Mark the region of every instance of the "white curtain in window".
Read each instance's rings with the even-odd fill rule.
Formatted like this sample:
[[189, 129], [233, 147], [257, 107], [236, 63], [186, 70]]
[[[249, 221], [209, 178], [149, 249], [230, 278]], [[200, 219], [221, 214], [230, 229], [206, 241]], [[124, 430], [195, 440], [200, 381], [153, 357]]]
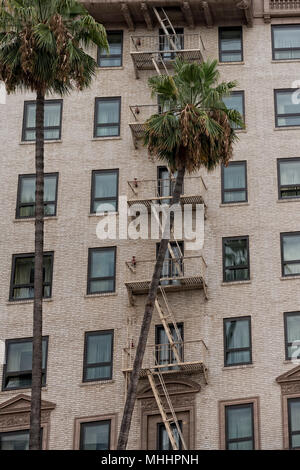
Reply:
[[280, 163], [280, 177], [281, 185], [285, 185], [300, 184], [300, 161], [296, 161], [298, 162], [292, 162]]

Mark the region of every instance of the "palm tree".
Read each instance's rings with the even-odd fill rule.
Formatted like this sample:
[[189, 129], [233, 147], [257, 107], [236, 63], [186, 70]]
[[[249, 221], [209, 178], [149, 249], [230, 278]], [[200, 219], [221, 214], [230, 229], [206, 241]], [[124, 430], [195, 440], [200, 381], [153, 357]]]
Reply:
[[[223, 82], [218, 84], [219, 78], [217, 67], [217, 61], [190, 64], [177, 60], [175, 64], [175, 73], [172, 77], [164, 75], [156, 76], [149, 79], [149, 85], [153, 95], [158, 97], [161, 108], [164, 112], [151, 116], [146, 123], [145, 129], [145, 142], [151, 155], [167, 163], [171, 171], [177, 171], [176, 181], [171, 204], [179, 203], [182, 192], [184, 176], [186, 172], [191, 173], [203, 167], [208, 170], [212, 170], [221, 163], [227, 165], [232, 155], [233, 144], [237, 137], [234, 130], [236, 126], [243, 126], [241, 115], [235, 110], [227, 109], [222, 100], [223, 97], [229, 95], [232, 89], [236, 86], [236, 82]], [[166, 226], [160, 243], [153, 275], [149, 289], [137, 348], [126, 399], [118, 442], [118, 450], [126, 450], [133, 411], [136, 398], [139, 375], [143, 359], [165, 255], [168, 247], [170, 230]], [[173, 227], [174, 215], [170, 212], [170, 227]]]
[[74, 0], [4, 0], [0, 7], [0, 80], [4, 81], [8, 93], [13, 93], [20, 89], [28, 90], [36, 93], [36, 131], [35, 154], [36, 179], [35, 224], [34, 306], [33, 311], [33, 351], [30, 431], [30, 449], [36, 450], [40, 448], [40, 423], [42, 371], [42, 314], [43, 280], [44, 210], [44, 103], [46, 94], [56, 93], [62, 96], [75, 88], [82, 90], [90, 85], [97, 65], [94, 59], [86, 53], [86, 48], [92, 44], [108, 50], [105, 28], [90, 16], [85, 8]]

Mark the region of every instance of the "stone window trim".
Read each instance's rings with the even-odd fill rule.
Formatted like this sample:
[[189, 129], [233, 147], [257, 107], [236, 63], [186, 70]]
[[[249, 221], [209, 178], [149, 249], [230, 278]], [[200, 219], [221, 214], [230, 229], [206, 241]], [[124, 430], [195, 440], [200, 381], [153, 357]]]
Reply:
[[235, 399], [231, 400], [219, 401], [219, 442], [220, 450], [226, 450], [225, 414], [225, 408], [228, 406], [240, 405], [253, 404], [253, 414], [254, 424], [253, 422], [254, 430], [254, 449], [259, 450], [261, 445], [260, 440], [260, 418], [259, 420], [260, 412], [260, 408], [259, 397], [248, 397], [250, 398]]
[[[31, 398], [30, 396], [21, 393], [10, 399], [5, 401], [0, 404], [0, 433], [28, 430], [30, 429], [30, 420]], [[49, 445], [50, 425], [50, 418], [51, 412], [55, 409], [56, 405], [48, 401], [42, 400], [41, 407], [41, 428], [43, 429], [42, 448], [44, 450], [48, 450]]]
[[82, 423], [88, 423], [100, 421], [110, 421], [111, 426], [110, 427], [110, 450], [116, 450], [117, 442], [117, 420], [118, 414], [114, 413], [112, 414], [100, 415], [83, 417], [79, 417], [75, 418], [74, 423], [74, 431], [73, 450], [80, 450], [80, 431]]

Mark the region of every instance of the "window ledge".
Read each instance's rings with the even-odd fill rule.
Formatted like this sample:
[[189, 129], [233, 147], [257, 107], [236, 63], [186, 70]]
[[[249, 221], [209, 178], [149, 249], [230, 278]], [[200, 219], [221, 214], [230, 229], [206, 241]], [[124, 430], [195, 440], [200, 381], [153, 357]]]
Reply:
[[110, 380], [96, 381], [85, 382], [81, 382], [79, 385], [80, 387], [95, 386], [100, 386], [108, 384], [112, 384], [115, 383], [115, 380], [111, 379]]
[[120, 140], [123, 138], [120, 136], [110, 136], [106, 137], [95, 137], [90, 140], [94, 141], [101, 141]]
[[239, 61], [235, 62], [218, 62], [218, 66], [223, 66], [238, 65], [245, 65], [245, 62], [243, 61]]
[[293, 276], [281, 276], [280, 279], [281, 281], [290, 280], [295, 280], [295, 279], [299, 280], [300, 278], [300, 274], [297, 274]]
[[116, 293], [118, 292], [111, 292], [107, 293], [103, 293], [89, 294], [85, 294], [85, 296], [83, 297], [88, 298], [105, 297], [115, 296], [119, 295]]
[[227, 370], [231, 370], [242, 369], [254, 368], [254, 364], [252, 363], [250, 364], [244, 364], [228, 366], [225, 367], [225, 365], [222, 369], [223, 371]]
[[223, 282], [222, 281], [221, 286], [225, 286], [240, 285], [251, 284], [252, 282], [252, 280], [246, 280], [242, 281], [237, 281]]
[[[45, 144], [62, 143], [62, 140], [60, 139], [56, 140], [45, 140], [44, 143]], [[19, 145], [35, 145], [35, 141], [21, 141], [20, 140]]]
[[108, 215], [119, 215], [119, 212], [117, 211], [115, 212], [107, 212], [91, 213], [87, 216], [89, 217], [100, 217]]
[[98, 66], [97, 68], [97, 72], [99, 72], [105, 70], [123, 70], [124, 68], [124, 66], [114, 66], [104, 67]]
[[[34, 302], [34, 300], [32, 299], [27, 299], [29, 300], [23, 299], [25, 300], [8, 300], [6, 304], [9, 305], [27, 304], [33, 304]], [[53, 298], [46, 298], [48, 299], [43, 299], [43, 302], [52, 302], [53, 300]]]
[[282, 60], [274, 59], [276, 60], [271, 60], [271, 63], [284, 63], [282, 64], [289, 63], [300, 63], [300, 59], [280, 59]]
[[[26, 218], [16, 218], [12, 221], [15, 223], [28, 222], [35, 222], [35, 218], [33, 217], [30, 217]], [[49, 220], [54, 219], [52, 220], [56, 220], [59, 218], [56, 216], [47, 216], [42, 220]]]
[[281, 203], [296, 202], [300, 202], [300, 197], [293, 197], [289, 198], [279, 199], [278, 198], [277, 203]]
[[287, 127], [282, 126], [284, 127], [274, 127], [274, 129], [272, 130], [277, 131], [293, 130], [298, 130], [298, 131], [300, 130], [300, 126], [285, 126]]
[[221, 207], [232, 207], [239, 206], [237, 207], [242, 206], [248, 206], [250, 205], [249, 202], [237, 202], [235, 203], [222, 203], [218, 206]]
[[[31, 393], [32, 389], [30, 388], [14, 388], [14, 389], [0, 390], [0, 394], [1, 396], [4, 394], [10, 394], [14, 395], [17, 393]], [[46, 386], [41, 388], [43, 394], [44, 391], [48, 391], [48, 387]]]

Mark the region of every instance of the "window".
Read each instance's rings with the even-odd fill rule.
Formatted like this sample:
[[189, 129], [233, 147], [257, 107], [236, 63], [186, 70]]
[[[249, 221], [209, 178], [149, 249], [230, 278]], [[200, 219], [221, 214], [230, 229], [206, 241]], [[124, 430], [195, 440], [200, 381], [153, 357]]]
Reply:
[[116, 256], [116, 247], [111, 247], [109, 248], [95, 248], [89, 250], [88, 284], [88, 294], [102, 293], [115, 292], [115, 278]]
[[[35, 183], [36, 179], [35, 175], [19, 175], [18, 192], [16, 214], [16, 218], [26, 218], [35, 216]], [[57, 188], [58, 174], [56, 173], [44, 175], [44, 216], [56, 216], [57, 196]]]
[[226, 450], [254, 450], [254, 434], [253, 411], [253, 403], [248, 404], [227, 406], [225, 408], [226, 436]]
[[[232, 109], [238, 111], [242, 117], [243, 121], [245, 120], [245, 115], [244, 96], [244, 92], [242, 91], [241, 91], [230, 92], [232, 93], [228, 96], [223, 98], [223, 101], [225, 105], [228, 109]], [[241, 129], [241, 127], [238, 127], [236, 124], [232, 123], [232, 127], [236, 129]]]
[[251, 345], [251, 317], [241, 317], [239, 318], [224, 319], [224, 362], [225, 366], [229, 366], [241, 364], [248, 364], [252, 362]]
[[170, 52], [175, 48], [172, 45], [171, 40], [175, 45], [178, 51], [184, 49], [184, 28], [175, 28], [175, 36], [171, 28], [167, 28], [169, 35], [166, 35], [163, 29], [159, 29], [159, 51], [167, 51], [162, 54], [162, 56], [165, 61], [172, 60], [176, 59], [176, 52]]
[[239, 62], [243, 61], [242, 31], [242, 27], [223, 27], [219, 29], [219, 62]]
[[293, 94], [298, 90], [294, 89], [289, 89], [287, 90], [275, 90], [275, 123], [276, 127], [300, 126], [300, 104], [296, 99], [293, 103]]
[[[34, 299], [34, 254], [21, 254], [19, 255], [13, 255], [12, 266], [12, 274], [10, 296], [10, 300], [15, 300]], [[51, 297], [52, 285], [53, 255], [53, 253], [45, 253], [44, 256], [43, 279], [44, 293], [44, 297], [47, 298]]]
[[243, 237], [223, 238], [223, 278], [224, 282], [241, 281], [250, 279], [249, 252], [249, 236]]
[[99, 421], [84, 423], [80, 423], [80, 450], [109, 450], [110, 448], [111, 420], [107, 420], [105, 421]]
[[284, 199], [300, 197], [300, 158], [294, 158], [290, 159], [278, 159], [278, 177], [279, 195], [279, 199]]
[[292, 358], [296, 359], [300, 359], [300, 312], [290, 312], [284, 314], [285, 336], [285, 354], [286, 360], [291, 360]]
[[289, 432], [289, 441], [290, 449], [300, 449], [300, 398], [292, 398], [288, 400], [288, 412]]
[[300, 25], [292, 24], [294, 25], [280, 25], [272, 26], [272, 51], [274, 60], [295, 59], [300, 59]]
[[[31, 388], [32, 372], [32, 338], [8, 340], [6, 342], [6, 362], [4, 366], [2, 390], [5, 390], [27, 388]], [[48, 339], [47, 337], [43, 337], [42, 344], [42, 384], [46, 385], [46, 375]]]
[[[156, 326], [156, 335], [155, 339], [156, 349], [156, 360], [157, 364], [161, 365], [165, 365], [176, 364], [177, 360], [173, 350], [170, 345], [169, 340], [167, 336], [165, 328], [161, 325]], [[177, 324], [177, 328], [179, 333], [179, 337], [173, 324], [169, 324], [169, 328], [172, 336], [179, 356], [182, 362], [183, 360], [183, 324]], [[159, 370], [173, 370], [176, 368], [171, 366], [171, 367], [160, 368]]]
[[0, 450], [29, 450], [29, 430], [23, 430], [25, 431], [20, 431], [0, 433]]
[[300, 274], [300, 232], [295, 232], [293, 233], [289, 233], [281, 234], [281, 242], [282, 264], [282, 276], [289, 276], [296, 275]]
[[[158, 432], [157, 430], [158, 437], [157, 450], [173, 450], [173, 448], [170, 440], [164, 423], [159, 423], [157, 424]], [[182, 442], [177, 428], [175, 423], [171, 423], [171, 427], [176, 444], [177, 444], [178, 450], [182, 450]], [[177, 422], [179, 426], [182, 433], [182, 422], [181, 420]]]
[[247, 192], [247, 164], [244, 160], [243, 162], [230, 162], [227, 167], [222, 166], [222, 203], [228, 203], [247, 202], [248, 197]]
[[118, 211], [118, 170], [103, 170], [99, 171], [92, 171], [92, 183], [91, 206], [91, 213], [100, 213], [114, 211]]
[[[182, 257], [184, 252], [184, 246], [182, 241], [177, 242], [170, 242], [171, 247], [174, 255], [174, 259], [172, 256], [168, 248], [166, 252], [162, 270], [161, 278], [167, 278], [161, 280], [160, 283], [162, 285], [176, 285], [180, 284], [180, 280], [172, 279], [173, 278], [179, 277], [182, 275], [183, 269]], [[157, 244], [157, 252], [158, 254], [159, 244]]]
[[89, 332], [85, 334], [84, 368], [83, 379], [84, 382], [100, 380], [108, 380], [112, 378], [113, 345], [113, 330], [108, 331], [103, 331]]
[[123, 38], [123, 31], [107, 31], [107, 38], [109, 46], [109, 54], [104, 50], [98, 50], [98, 66], [103, 68], [108, 67], [117, 67], [122, 66], [122, 60]]
[[173, 194], [174, 189], [176, 180], [177, 172], [171, 174], [167, 167], [163, 166], [161, 166], [157, 168], [158, 185], [158, 195], [161, 197], [166, 197], [166, 199], [161, 199], [160, 202], [165, 204], [170, 203], [170, 198]]
[[[59, 140], [61, 137], [62, 106], [62, 100], [45, 100], [44, 115], [44, 140]], [[36, 131], [35, 133], [36, 123], [36, 101], [28, 101], [24, 103], [24, 117], [23, 122], [22, 141], [34, 141], [36, 137]]]
[[95, 120], [94, 137], [99, 137], [120, 136], [120, 119], [121, 97], [116, 97], [114, 98], [96, 98], [95, 107]]

